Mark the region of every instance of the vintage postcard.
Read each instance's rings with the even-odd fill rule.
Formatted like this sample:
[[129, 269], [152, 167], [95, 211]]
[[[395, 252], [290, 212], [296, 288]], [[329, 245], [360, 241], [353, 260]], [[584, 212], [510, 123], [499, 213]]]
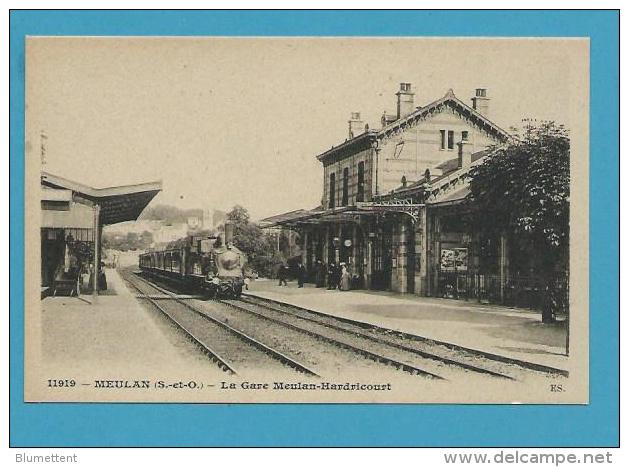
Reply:
[[25, 401], [32, 402], [373, 403], [588, 403], [588, 250], [589, 40], [582, 38], [427, 38], [27, 37], [25, 50], [26, 168]]

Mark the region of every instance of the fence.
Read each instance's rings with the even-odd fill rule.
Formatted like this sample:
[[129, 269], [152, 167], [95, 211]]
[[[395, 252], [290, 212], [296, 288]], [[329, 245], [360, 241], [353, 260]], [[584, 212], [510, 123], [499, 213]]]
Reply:
[[553, 300], [555, 310], [560, 313], [568, 313], [568, 283], [567, 278], [556, 281], [553, 285], [549, 286], [538, 276], [526, 276], [506, 277], [503, 283], [499, 275], [472, 273], [466, 271], [454, 272], [447, 272], [441, 271], [438, 276], [438, 296], [445, 298], [476, 300], [482, 303], [496, 303], [515, 307], [542, 310], [545, 300]]

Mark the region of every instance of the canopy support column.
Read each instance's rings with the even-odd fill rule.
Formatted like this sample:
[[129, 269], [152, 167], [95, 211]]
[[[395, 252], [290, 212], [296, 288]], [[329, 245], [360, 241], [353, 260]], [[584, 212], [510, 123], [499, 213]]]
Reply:
[[100, 207], [97, 203], [94, 206], [94, 244], [93, 267], [93, 288], [92, 293], [93, 297], [93, 301], [96, 301], [98, 294], [98, 282], [100, 258]]

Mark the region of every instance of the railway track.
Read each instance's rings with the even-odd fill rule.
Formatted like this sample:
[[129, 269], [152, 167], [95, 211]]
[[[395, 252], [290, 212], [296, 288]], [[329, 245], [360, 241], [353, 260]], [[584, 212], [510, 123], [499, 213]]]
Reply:
[[251, 336], [205, 313], [174, 294], [143, 279], [130, 272], [125, 272], [122, 276], [132, 289], [136, 290], [138, 298], [148, 302], [165, 316], [219, 366], [223, 370], [230, 374], [236, 375], [241, 372], [239, 366], [245, 371], [263, 370], [287, 368], [309, 376], [318, 376], [313, 370], [275, 349], [268, 346]]
[[[223, 301], [230, 305], [250, 312], [283, 325], [300, 330], [325, 340], [329, 339], [325, 333], [316, 332], [317, 327], [328, 329], [341, 336], [346, 336], [354, 340], [361, 341], [369, 347], [369, 344], [375, 344], [383, 349], [394, 348], [403, 356], [407, 353], [420, 358], [432, 360], [448, 365], [458, 367], [470, 371], [507, 379], [514, 379], [510, 376], [482, 367], [476, 366], [405, 345], [364, 331], [359, 329], [324, 321], [318, 318], [295, 314], [291, 314], [277, 307], [245, 299], [243, 302], [248, 305], [243, 306], [233, 301]], [[356, 345], [344, 344], [368, 358], [378, 358], [371, 352]], [[251, 305], [263, 308], [267, 314], [258, 312], [246, 307]], [[304, 321], [305, 327], [301, 327], [290, 322], [295, 322]], [[403, 367], [404, 363], [392, 363]], [[411, 366], [410, 369], [405, 371], [413, 371]], [[437, 374], [432, 376], [440, 378]], [[283, 321], [287, 317], [289, 321]], [[340, 338], [338, 342], [343, 342]]]
[[[443, 380], [443, 377], [420, 366], [393, 358], [375, 349], [369, 349], [355, 345], [350, 341], [310, 329], [306, 329], [280, 320], [275, 320], [261, 313], [257, 313], [240, 305], [238, 300], [224, 300], [215, 300], [207, 303], [227, 306], [231, 309], [243, 313], [247, 314], [249, 318], [254, 317], [255, 319], [273, 323], [275, 327], [280, 326], [306, 335], [340, 349], [346, 350], [353, 355], [358, 355], [379, 365], [383, 365], [397, 370], [401, 370], [409, 374], [437, 380]], [[227, 318], [223, 316], [219, 319], [213, 316], [210, 310], [202, 310], [188, 303], [188, 299], [178, 299], [185, 303], [187, 307], [196, 312], [205, 315], [208, 319], [212, 319], [224, 323]], [[147, 281], [145, 282], [159, 292], [172, 297], [178, 297], [175, 293], [151, 282]]]
[[[403, 371], [412, 375], [417, 375], [439, 380], [451, 379], [447, 376], [443, 376], [437, 372], [426, 369], [426, 360], [433, 360], [446, 365], [454, 366], [458, 368], [499, 378], [512, 379], [510, 376], [445, 358], [440, 357], [400, 345], [396, 345], [381, 339], [351, 330], [345, 329], [337, 325], [322, 322], [316, 319], [300, 316], [272, 307], [267, 304], [242, 300], [235, 300], [223, 299], [211, 303], [220, 303], [256, 319], [270, 322], [274, 325], [283, 327], [311, 337], [315, 339], [345, 350], [369, 360]], [[172, 293], [160, 287], [165, 293]], [[395, 347], [393, 354], [390, 347]], [[429, 366], [434, 366], [431, 361]]]
[[[410, 374], [438, 380], [453, 380], [471, 374], [493, 379], [518, 380], [524, 374], [547, 377], [549, 373], [556, 376], [560, 370], [549, 368], [522, 368], [516, 362], [491, 360], [485, 356], [467, 352], [463, 349], [452, 348], [442, 343], [431, 342], [416, 336], [412, 339], [401, 333], [285, 304], [247, 295], [238, 300], [223, 299], [202, 303], [202, 309], [189, 303], [196, 298], [188, 295], [184, 298], [151, 282], [145, 281], [149, 286], [158, 292], [182, 303], [190, 310], [202, 315], [207, 319], [224, 324], [229, 320], [246, 324], [250, 334], [264, 335], [262, 323], [267, 323], [266, 327], [284, 328], [346, 351], [363, 358]], [[241, 316], [214, 309], [218, 305], [223, 305]], [[258, 341], [261, 345], [272, 349], [280, 344], [276, 342], [266, 346]], [[260, 323], [257, 328], [251, 323]]]
[[[567, 377], [569, 373], [564, 370], [474, 350], [448, 343], [431, 340], [415, 335], [383, 328], [377, 326], [327, 314], [280, 302], [251, 295], [243, 294], [241, 302], [258, 306], [302, 320], [341, 331], [357, 335], [369, 340], [390, 346], [450, 365], [454, 365], [472, 371], [510, 379], [516, 379], [510, 374], [516, 374], [523, 370], [527, 372]], [[500, 367], [500, 371], [496, 371], [495, 367]]]
[[260, 319], [266, 320], [289, 329], [305, 334], [319, 340], [350, 351], [370, 360], [404, 371], [412, 375], [417, 375], [437, 379], [446, 379], [441, 376], [425, 369], [417, 365], [391, 356], [379, 349], [358, 345], [350, 339], [347, 339], [333, 333], [326, 332], [322, 332], [311, 326], [303, 326], [293, 323], [289, 320], [271, 316], [263, 311], [253, 309], [245, 305], [241, 304], [239, 300], [230, 300], [224, 299], [219, 302], [232, 308]]

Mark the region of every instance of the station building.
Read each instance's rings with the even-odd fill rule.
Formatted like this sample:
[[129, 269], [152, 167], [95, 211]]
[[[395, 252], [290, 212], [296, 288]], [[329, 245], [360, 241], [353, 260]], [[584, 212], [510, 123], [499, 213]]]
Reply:
[[263, 219], [261, 226], [268, 228], [288, 228], [298, 232], [302, 243], [302, 262], [313, 275], [316, 261], [346, 263], [354, 279], [354, 287], [432, 296], [467, 297], [473, 295], [503, 302], [510, 282], [508, 244], [506, 237], [482, 239], [469, 224], [469, 207], [465, 201], [470, 192], [468, 175], [471, 167], [482, 162], [491, 148], [508, 142], [512, 136], [490, 120], [490, 98], [485, 88], [477, 88], [469, 106], [450, 90], [443, 96], [423, 106], [416, 106], [411, 83], [401, 83], [396, 96], [396, 113], [382, 115], [380, 129], [369, 129], [360, 118], [360, 113], [354, 112], [348, 122], [348, 139], [315, 157], [322, 163], [323, 177], [321, 205], [313, 209], [304, 209]]
[[[82, 272], [100, 270], [102, 228], [104, 226], [137, 219], [146, 206], [161, 190], [161, 182], [144, 183], [135, 185], [101, 188], [95, 188], [42, 171], [41, 176], [41, 275], [42, 296], [61, 288], [75, 290], [76, 276]], [[98, 290], [98, 280], [91, 288], [95, 294]]]

